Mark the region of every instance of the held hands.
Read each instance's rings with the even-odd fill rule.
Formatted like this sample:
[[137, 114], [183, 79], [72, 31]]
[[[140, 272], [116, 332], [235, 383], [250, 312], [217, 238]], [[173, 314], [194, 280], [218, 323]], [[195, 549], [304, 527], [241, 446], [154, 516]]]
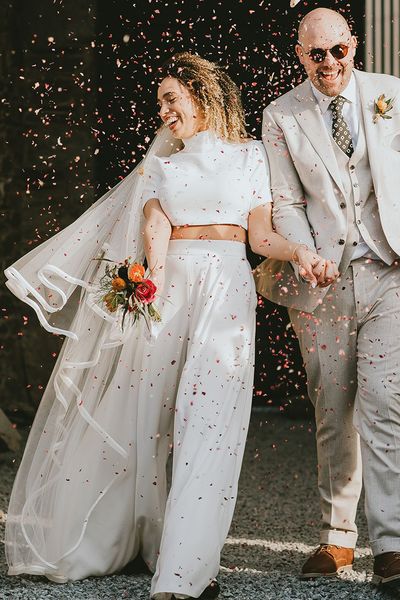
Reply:
[[309, 249], [306, 245], [298, 245], [293, 252], [293, 262], [299, 265], [299, 275], [304, 279], [310, 283], [312, 287], [327, 287], [336, 280], [339, 275], [339, 271], [335, 262], [331, 260], [323, 258]]

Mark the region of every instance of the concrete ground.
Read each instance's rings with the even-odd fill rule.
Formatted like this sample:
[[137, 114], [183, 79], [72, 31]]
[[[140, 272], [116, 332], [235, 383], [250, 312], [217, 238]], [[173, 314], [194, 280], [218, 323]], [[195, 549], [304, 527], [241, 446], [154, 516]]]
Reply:
[[[318, 532], [320, 516], [316, 483], [316, 462], [313, 424], [306, 420], [291, 420], [277, 413], [257, 410], [253, 412], [234, 519], [227, 542], [222, 553], [219, 579], [222, 590], [219, 600], [317, 600], [330, 599], [363, 600], [391, 598], [371, 585], [372, 560], [361, 502], [358, 521], [360, 535], [353, 573], [342, 577], [308, 582], [299, 580], [298, 573], [307, 555], [318, 543]], [[7, 577], [3, 551], [0, 558], [0, 600], [33, 600], [38, 599], [81, 600], [148, 600], [151, 578], [147, 575], [117, 575], [100, 578], [92, 578], [76, 583], [58, 585], [41, 578], [29, 577]], [[6, 511], [7, 501], [15, 470], [12, 456], [5, 456], [0, 467], [0, 511]]]

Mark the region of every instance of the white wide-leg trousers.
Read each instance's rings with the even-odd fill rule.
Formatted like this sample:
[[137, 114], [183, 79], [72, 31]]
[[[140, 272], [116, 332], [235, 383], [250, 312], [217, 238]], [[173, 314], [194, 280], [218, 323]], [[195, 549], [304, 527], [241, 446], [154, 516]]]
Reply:
[[[170, 242], [166, 269], [167, 279], [165, 293], [166, 299], [162, 304], [163, 323], [155, 345], [144, 353], [141, 369], [142, 377], [148, 377], [146, 392], [141, 394], [142, 410], [149, 413], [144, 436], [148, 439], [160, 434], [161, 447], [154, 456], [138, 449], [143, 471], [140, 475], [141, 479], [150, 478], [154, 490], [162, 482], [163, 490], [168, 446], [161, 441], [166, 438], [173, 446], [173, 476], [163, 521], [160, 520], [161, 542], [151, 593], [172, 592], [197, 597], [218, 573], [220, 553], [229, 529], [235, 505], [238, 481], [247, 432], [252, 396], [256, 294], [250, 267], [246, 259], [244, 245], [235, 242], [178, 240]], [[154, 518], [154, 507], [148, 503], [148, 519]], [[157, 411], [156, 419], [152, 419], [152, 405]], [[136, 502], [146, 502], [136, 495]]]

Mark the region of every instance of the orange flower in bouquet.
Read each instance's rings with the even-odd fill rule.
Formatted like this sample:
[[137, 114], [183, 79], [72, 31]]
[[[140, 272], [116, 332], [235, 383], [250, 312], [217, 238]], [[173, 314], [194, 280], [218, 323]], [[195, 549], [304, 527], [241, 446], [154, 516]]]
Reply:
[[134, 263], [129, 267], [128, 272], [128, 279], [132, 282], [133, 282], [137, 283], [142, 281], [145, 273], [145, 269], [144, 266], [138, 263]]
[[124, 279], [120, 277], [117, 276], [112, 279], [112, 288], [115, 290], [120, 291], [126, 288], [126, 284], [127, 285]]

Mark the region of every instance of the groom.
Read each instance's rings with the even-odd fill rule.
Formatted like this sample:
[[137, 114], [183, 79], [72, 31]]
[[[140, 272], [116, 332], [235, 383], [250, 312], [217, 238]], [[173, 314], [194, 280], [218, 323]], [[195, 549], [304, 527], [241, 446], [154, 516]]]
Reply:
[[263, 262], [258, 278], [258, 291], [273, 301], [288, 307], [291, 321], [298, 337], [307, 373], [309, 395], [314, 405], [317, 425], [318, 479], [322, 510], [322, 525], [319, 547], [302, 567], [303, 578], [336, 574], [352, 568], [357, 534], [355, 516], [363, 478], [366, 498], [365, 507], [374, 562], [374, 580], [387, 586], [400, 585], [400, 270], [398, 259], [400, 252], [400, 80], [390, 76], [364, 73], [354, 69], [356, 42], [345, 19], [337, 12], [321, 8], [309, 12], [300, 24], [296, 52], [308, 76], [305, 82], [269, 105], [264, 111], [263, 140], [269, 157], [274, 205], [274, 225], [279, 233], [297, 243], [303, 243], [339, 265], [340, 278], [332, 284], [331, 262], [316, 268], [320, 287], [311, 290], [290, 265], [270, 260]]

